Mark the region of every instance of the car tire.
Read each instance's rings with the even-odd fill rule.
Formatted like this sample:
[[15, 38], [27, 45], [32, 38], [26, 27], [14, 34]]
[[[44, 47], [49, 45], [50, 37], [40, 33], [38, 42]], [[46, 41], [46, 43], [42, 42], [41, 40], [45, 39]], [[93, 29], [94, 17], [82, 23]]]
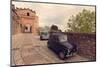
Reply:
[[65, 55], [64, 52], [59, 52], [59, 55], [58, 55], [60, 59], [64, 60], [65, 59]]
[[40, 36], [40, 40], [43, 40], [42, 36]]
[[50, 48], [49, 44], [47, 44], [47, 47]]

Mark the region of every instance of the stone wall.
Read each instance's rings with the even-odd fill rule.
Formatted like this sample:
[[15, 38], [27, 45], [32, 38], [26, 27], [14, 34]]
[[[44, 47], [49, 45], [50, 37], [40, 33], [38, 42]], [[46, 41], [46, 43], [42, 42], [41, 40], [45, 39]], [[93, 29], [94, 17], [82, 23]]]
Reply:
[[64, 33], [67, 34], [68, 39], [70, 43], [78, 44], [77, 45], [78, 49], [78, 54], [91, 60], [96, 60], [96, 34], [94, 33], [72, 33], [66, 32], [68, 33]]

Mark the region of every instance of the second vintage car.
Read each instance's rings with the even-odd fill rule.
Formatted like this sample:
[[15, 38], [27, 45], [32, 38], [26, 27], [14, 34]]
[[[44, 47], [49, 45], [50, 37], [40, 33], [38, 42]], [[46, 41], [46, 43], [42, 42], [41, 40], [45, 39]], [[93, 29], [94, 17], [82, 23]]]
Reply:
[[48, 40], [49, 36], [49, 33], [46, 31], [42, 31], [40, 34], [40, 40]]

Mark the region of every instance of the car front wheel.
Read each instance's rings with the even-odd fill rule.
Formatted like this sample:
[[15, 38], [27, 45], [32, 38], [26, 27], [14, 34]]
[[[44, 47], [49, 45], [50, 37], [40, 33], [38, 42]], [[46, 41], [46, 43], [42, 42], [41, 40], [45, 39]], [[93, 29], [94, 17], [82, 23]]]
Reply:
[[64, 52], [59, 52], [59, 58], [63, 60], [65, 59], [65, 55]]
[[42, 36], [40, 36], [40, 40], [43, 40]]

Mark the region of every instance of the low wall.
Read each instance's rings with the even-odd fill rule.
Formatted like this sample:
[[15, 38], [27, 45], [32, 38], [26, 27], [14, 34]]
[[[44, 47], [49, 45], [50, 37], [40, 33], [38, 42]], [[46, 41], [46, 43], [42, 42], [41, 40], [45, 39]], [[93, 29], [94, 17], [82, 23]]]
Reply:
[[96, 60], [96, 34], [94, 33], [72, 33], [66, 32], [68, 33], [64, 33], [67, 34], [68, 40], [71, 44], [72, 43], [77, 44], [78, 50], [78, 54], [91, 60]]

